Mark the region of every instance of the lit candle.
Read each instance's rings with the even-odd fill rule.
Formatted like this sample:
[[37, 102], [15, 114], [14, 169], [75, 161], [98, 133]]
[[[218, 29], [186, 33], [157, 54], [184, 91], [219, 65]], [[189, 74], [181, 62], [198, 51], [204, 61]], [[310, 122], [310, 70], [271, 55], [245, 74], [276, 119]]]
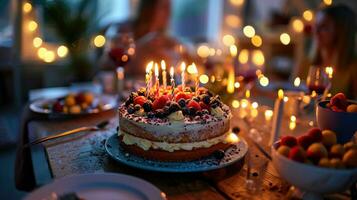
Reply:
[[172, 91], [171, 94], [173, 99], [175, 86], [174, 73], [174, 68], [175, 67], [171, 66], [170, 71], [170, 79]]
[[159, 96], [159, 89], [160, 91], [159, 82], [159, 67], [157, 63], [155, 63], [155, 70], [154, 68], [155, 72], [154, 70], [155, 74], [155, 82], [156, 92], [156, 96]]
[[181, 69], [181, 79], [182, 85], [181, 83], [182, 89], [182, 91], [185, 91], [185, 74], [186, 66], [185, 62], [182, 62], [180, 67]]
[[195, 76], [195, 90], [197, 96], [198, 94], [199, 83], [198, 78], [198, 71], [196, 66], [195, 63], [191, 63], [193, 64], [191, 65], [193, 70], [194, 78]]
[[284, 91], [281, 89], [279, 89], [278, 93], [278, 97], [275, 102], [274, 107], [274, 113], [272, 126], [271, 137], [269, 143], [271, 145], [275, 142], [276, 142], [280, 135], [280, 131], [281, 123], [284, 111]]
[[294, 79], [294, 83], [293, 83], [295, 87], [299, 87], [301, 82], [301, 79], [298, 77], [297, 77]]
[[152, 73], [153, 61], [152, 61], [148, 63], [146, 69], [146, 96], [147, 98], [150, 94], [150, 91], [152, 86], [151, 82], [153, 81], [151, 81], [152, 77], [151, 79]]
[[166, 91], [167, 84], [167, 80], [166, 75], [167, 74], [166, 71], [166, 64], [164, 60], [161, 60], [161, 67], [162, 71], [163, 85], [164, 91]]
[[296, 126], [296, 118], [293, 114], [290, 118], [289, 128], [290, 130], [294, 130]]

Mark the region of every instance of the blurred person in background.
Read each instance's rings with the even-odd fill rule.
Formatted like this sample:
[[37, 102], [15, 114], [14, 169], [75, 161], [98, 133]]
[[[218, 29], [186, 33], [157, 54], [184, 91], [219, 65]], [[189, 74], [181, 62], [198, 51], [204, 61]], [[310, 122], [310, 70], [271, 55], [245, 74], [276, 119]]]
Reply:
[[[152, 60], [159, 63], [161, 60], [165, 60], [168, 68], [172, 65], [174, 66], [178, 64], [178, 62], [183, 61], [192, 62], [192, 58], [188, 53], [186, 47], [179, 41], [168, 34], [168, 29], [170, 21], [171, 11], [171, 4], [170, 0], [141, 0], [138, 5], [138, 9], [135, 19], [119, 24], [117, 31], [119, 35], [122, 32], [130, 32], [135, 42], [135, 54], [130, 57], [125, 67], [125, 73], [131, 77], [142, 77], [145, 73], [145, 69], [148, 62]], [[102, 64], [104, 69], [115, 68], [108, 58], [107, 54], [102, 55]], [[120, 60], [121, 55], [119, 55]]]
[[314, 30], [314, 36], [315, 48], [312, 55], [312, 59], [307, 59], [302, 62], [295, 71], [295, 76], [306, 77], [310, 66], [317, 66], [321, 67], [332, 66], [334, 70], [332, 82], [332, 87], [330, 91], [333, 95], [339, 92], [345, 93], [349, 98], [357, 98], [357, 62], [355, 52], [356, 17], [353, 11], [345, 5], [337, 5], [335, 6], [331, 6], [324, 8], [317, 13]]

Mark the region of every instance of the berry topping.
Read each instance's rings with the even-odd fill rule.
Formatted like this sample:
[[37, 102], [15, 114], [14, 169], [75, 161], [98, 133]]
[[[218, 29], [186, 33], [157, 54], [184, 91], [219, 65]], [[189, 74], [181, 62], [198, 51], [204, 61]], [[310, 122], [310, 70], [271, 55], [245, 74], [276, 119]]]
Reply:
[[193, 97], [195, 98], [191, 99], [197, 102], [199, 102], [201, 100], [197, 97]]
[[149, 100], [147, 101], [143, 104], [143, 108], [145, 112], [150, 112], [152, 109], [152, 102]]
[[202, 94], [206, 93], [208, 90], [205, 88], [204, 87], [200, 87], [200, 89], [199, 87], [197, 92], [199, 95]]
[[146, 97], [142, 96], [138, 96], [134, 98], [134, 103], [135, 105], [138, 104], [141, 106], [143, 106], [143, 104], [147, 101]]
[[129, 114], [133, 114], [135, 111], [134, 106], [130, 105], [129, 106], [127, 110]]
[[156, 115], [152, 112], [148, 112], [147, 115], [148, 118], [154, 118], [155, 116]]
[[163, 95], [161, 96], [154, 101], [152, 107], [154, 110], [161, 109], [164, 107], [169, 100], [169, 97], [167, 95]]
[[203, 109], [209, 110], [209, 107], [211, 107], [207, 104], [203, 102], [199, 102], [200, 107]]
[[210, 104], [210, 100], [211, 100], [209, 95], [202, 95], [201, 100], [202, 98], [202, 101], [206, 104]]
[[163, 109], [157, 109], [155, 115], [156, 117], [161, 118], [165, 117], [165, 113]]
[[192, 107], [190, 107], [189, 110], [189, 115], [194, 116], [195, 116], [197, 111], [196, 108]]
[[138, 104], [137, 103], [134, 107], [135, 112], [136, 111], [139, 111], [141, 108], [142, 107]]
[[190, 98], [188, 94], [187, 96], [187, 94], [183, 92], [180, 92], [176, 94], [175, 99], [177, 102], [181, 99], [183, 98], [184, 99], [189, 99]]
[[186, 100], [184, 98], [180, 98], [182, 99], [179, 99], [178, 103], [182, 108], [186, 106]]
[[169, 108], [169, 113], [172, 113], [180, 110], [181, 108], [178, 103], [172, 102]]
[[187, 106], [189, 108], [195, 108], [197, 110], [201, 110], [201, 108], [198, 102], [193, 100], [189, 101], [189, 102]]

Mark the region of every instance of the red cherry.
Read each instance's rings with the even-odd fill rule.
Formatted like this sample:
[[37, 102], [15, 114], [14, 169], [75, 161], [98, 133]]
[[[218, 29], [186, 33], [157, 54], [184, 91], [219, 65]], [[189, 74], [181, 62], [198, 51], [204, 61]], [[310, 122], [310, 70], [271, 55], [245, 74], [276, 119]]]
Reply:
[[205, 89], [207, 88], [202, 87], [198, 88], [198, 94], [200, 95], [205, 93], [209, 90]]
[[345, 111], [341, 109], [336, 106], [331, 106], [331, 110], [335, 112], [343, 112]]
[[177, 93], [175, 98], [176, 100], [177, 103], [181, 98], [185, 99], [189, 99], [190, 98], [187, 94], [183, 92], [178, 92], [180, 93]]
[[134, 101], [134, 105], [139, 104], [140, 106], [144, 106], [142, 105], [147, 101], [146, 97], [142, 96], [138, 96], [136, 97], [135, 97]]
[[197, 110], [201, 110], [201, 108], [198, 102], [194, 101], [195, 100], [190, 100], [187, 106], [188, 108], [192, 108], [192, 107], [196, 109]]
[[291, 136], [283, 136], [281, 139], [281, 145], [285, 145], [291, 147], [293, 147], [297, 145], [297, 139], [295, 137]]
[[79, 104], [83, 103], [84, 101], [85, 103], [85, 98], [84, 93], [80, 93], [76, 95], [75, 98], [76, 102]]
[[53, 111], [56, 112], [63, 112], [63, 104], [62, 106], [60, 102], [55, 102], [53, 105]]
[[167, 95], [163, 95], [158, 98], [154, 100], [152, 107], [154, 110], [161, 109], [163, 108], [170, 99], [169, 98]]
[[306, 158], [306, 153], [304, 149], [303, 148], [299, 146], [296, 146], [292, 148], [291, 149], [289, 153], [289, 158], [295, 161], [301, 162], [305, 162]]
[[298, 137], [297, 140], [298, 144], [304, 148], [305, 149], [307, 149], [313, 142], [313, 138], [309, 135], [302, 135]]
[[338, 93], [332, 97], [330, 101], [330, 104], [333, 106], [335, 106], [340, 109], [344, 111], [345, 111], [348, 105], [347, 99], [345, 95], [342, 93]]
[[321, 142], [322, 140], [322, 131], [318, 128], [313, 128], [309, 130], [307, 134], [307, 135], [311, 136], [311, 137], [314, 143], [315, 142]]
[[206, 109], [209, 110], [210, 106], [206, 104], [203, 102], [199, 102], [199, 104], [202, 109]]

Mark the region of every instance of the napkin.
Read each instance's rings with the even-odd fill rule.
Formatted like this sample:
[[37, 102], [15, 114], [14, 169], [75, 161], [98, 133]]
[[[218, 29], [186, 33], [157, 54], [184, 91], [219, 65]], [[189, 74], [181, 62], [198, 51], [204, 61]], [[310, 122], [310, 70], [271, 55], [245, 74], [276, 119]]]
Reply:
[[25, 144], [29, 143], [29, 136], [28, 125], [30, 121], [35, 120], [48, 120], [48, 115], [32, 112], [29, 107], [30, 103], [25, 106], [21, 117], [20, 132], [19, 141], [18, 141], [16, 154], [15, 165], [15, 180], [16, 188], [20, 190], [27, 191], [31, 191], [36, 187], [36, 183], [33, 165], [32, 163], [31, 148], [24, 148]]

